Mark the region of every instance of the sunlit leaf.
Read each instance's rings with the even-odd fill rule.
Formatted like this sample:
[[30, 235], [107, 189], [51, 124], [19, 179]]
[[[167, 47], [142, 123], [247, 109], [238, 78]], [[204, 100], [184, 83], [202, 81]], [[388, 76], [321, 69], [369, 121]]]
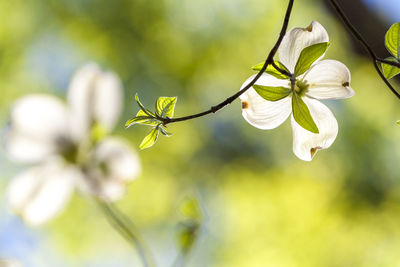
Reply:
[[171, 118], [173, 117], [175, 105], [176, 105], [177, 97], [160, 97], [157, 99], [156, 106], [156, 113], [161, 117], [167, 117]]
[[[288, 79], [288, 77], [280, 72], [276, 69], [274, 67], [272, 64], [269, 64], [266, 69], [265, 72], [279, 79]], [[278, 61], [274, 61], [277, 67], [289, 73], [289, 71], [282, 63]], [[264, 64], [264, 62], [262, 62], [252, 67], [252, 69], [256, 71], [260, 71], [262, 68]]]
[[297, 123], [302, 127], [310, 132], [318, 134], [319, 132], [318, 128], [315, 123], [313, 119], [307, 106], [301, 98], [301, 97], [296, 94], [293, 94], [292, 99], [292, 108], [293, 116]]
[[139, 124], [151, 126], [157, 126], [159, 123], [159, 121], [153, 117], [149, 117], [143, 110], [139, 110], [135, 117], [129, 120], [125, 123], [125, 127], [129, 127], [136, 124]]
[[394, 23], [387, 32], [385, 36], [385, 45], [388, 50], [395, 58], [400, 59], [400, 23]]
[[309, 46], [303, 49], [299, 57], [295, 67], [295, 75], [298, 76], [302, 74], [308, 70], [312, 64], [326, 52], [330, 44], [329, 42], [323, 42], [325, 43], [320, 43]]
[[[382, 63], [382, 69], [384, 74], [387, 79], [391, 79], [392, 78], [398, 74], [400, 73], [400, 68], [388, 64]], [[386, 58], [387, 61], [395, 62], [399, 62], [396, 58], [392, 57]]]
[[145, 116], [138, 116], [129, 120], [125, 123], [125, 127], [129, 127], [135, 124], [155, 125], [157, 125], [157, 121], [154, 121], [151, 117]]
[[253, 87], [258, 94], [265, 99], [269, 101], [277, 101], [284, 98], [290, 94], [291, 92], [290, 88], [280, 87], [272, 87], [257, 85], [253, 85]]
[[145, 149], [150, 147], [153, 146], [157, 139], [159, 134], [159, 127], [155, 127], [143, 140], [139, 146], [140, 149]]

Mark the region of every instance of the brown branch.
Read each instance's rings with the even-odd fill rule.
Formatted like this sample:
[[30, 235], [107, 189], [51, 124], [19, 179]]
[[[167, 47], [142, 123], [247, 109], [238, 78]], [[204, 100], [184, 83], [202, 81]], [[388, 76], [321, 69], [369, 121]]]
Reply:
[[159, 118], [164, 125], [177, 122], [189, 120], [204, 116], [213, 113], [215, 113], [226, 106], [226, 105], [230, 104], [239, 97], [256, 83], [256, 82], [261, 76], [270, 64], [274, 63], [273, 59], [281, 43], [283, 38], [286, 33], [294, 2], [294, 0], [289, 0], [289, 1], [282, 27], [277, 41], [274, 46], [271, 50], [262, 68], [252, 80], [243, 88], [235, 94], [229, 97], [225, 100], [217, 105], [213, 106], [208, 110], [192, 115], [182, 117], [172, 118]]
[[[333, 7], [349, 30], [354, 37], [364, 46], [373, 62], [373, 64], [376, 70], [383, 81], [396, 97], [400, 99], [400, 95], [393, 87], [382, 72], [377, 63], [377, 61], [382, 62], [376, 55], [375, 53], [369, 45], [358, 31], [352, 24], [336, 1], [337, 0], [329, 0]], [[386, 63], [392, 65], [394, 65], [393, 64], [385, 62]]]

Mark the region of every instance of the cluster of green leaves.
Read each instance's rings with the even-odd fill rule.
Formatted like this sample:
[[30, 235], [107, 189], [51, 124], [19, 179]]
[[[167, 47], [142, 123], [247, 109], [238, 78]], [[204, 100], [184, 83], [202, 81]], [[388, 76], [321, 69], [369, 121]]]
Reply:
[[[400, 63], [400, 23], [394, 23], [387, 32], [385, 36], [385, 45], [387, 49], [392, 56], [391, 56], [385, 59], [388, 61]], [[399, 74], [400, 72], [400, 68], [388, 64], [382, 63], [382, 69], [386, 78], [390, 79]]]
[[144, 105], [140, 101], [138, 96], [136, 93], [135, 99], [140, 108], [138, 112], [135, 117], [127, 121], [125, 125], [127, 127], [137, 124], [150, 126], [153, 129], [145, 137], [139, 146], [140, 149], [145, 149], [150, 147], [154, 145], [157, 140], [160, 133], [168, 137], [172, 135], [171, 133], [167, 132], [163, 119], [168, 118], [172, 118], [174, 114], [175, 104], [176, 106], [177, 97], [159, 97], [155, 104], [155, 113], [144, 107]]
[[[253, 85], [253, 87], [260, 96], [269, 101], [278, 101], [292, 94], [292, 110], [294, 118], [298, 124], [307, 130], [313, 133], [320, 133], [313, 119], [307, 106], [302, 99], [303, 93], [306, 88], [300, 88], [300, 90], [296, 90], [297, 83], [292, 85], [289, 80], [289, 88], [283, 87], [274, 87], [257, 85]], [[285, 71], [296, 78], [304, 74], [316, 60], [323, 56], [331, 44], [328, 42], [324, 42], [309, 46], [303, 49], [296, 63], [293, 75], [280, 61], [274, 61], [275, 65], [280, 69]], [[265, 72], [279, 79], [283, 79], [290, 80], [290, 76], [283, 74], [271, 64], [266, 68]], [[252, 67], [253, 70], [260, 71], [265, 63], [261, 63]], [[304, 83], [300, 83], [302, 84], [307, 85]]]

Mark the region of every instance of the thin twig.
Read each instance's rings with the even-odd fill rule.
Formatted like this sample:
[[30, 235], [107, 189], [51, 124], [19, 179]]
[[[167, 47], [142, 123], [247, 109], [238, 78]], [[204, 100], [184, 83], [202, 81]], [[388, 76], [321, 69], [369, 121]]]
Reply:
[[377, 63], [377, 61], [381, 61], [376, 55], [375, 53], [369, 45], [358, 31], [352, 24], [344, 13], [344, 12], [335, 0], [329, 0], [332, 5], [345, 24], [352, 34], [364, 47], [367, 51], [371, 58], [374, 66], [379, 75], [388, 87], [396, 97], [400, 99], [400, 95], [393, 87], [382, 72], [379, 67]]
[[270, 64], [271, 64], [275, 61], [273, 59], [278, 49], [287, 30], [288, 25], [294, 2], [294, 0], [289, 0], [289, 1], [284, 20], [279, 36], [279, 37], [274, 46], [271, 50], [262, 68], [252, 80], [243, 88], [235, 94], [229, 97], [224, 101], [212, 107], [208, 110], [192, 115], [182, 117], [172, 118], [162, 118], [163, 125], [166, 125], [172, 123], [189, 120], [207, 115], [213, 113], [215, 113], [226, 106], [226, 105], [230, 104], [239, 97], [256, 83], [256, 82], [261, 76]]
[[295, 75], [291, 73], [278, 67], [275, 63], [276, 62], [273, 62], [271, 63], [274, 68], [282, 74], [288, 77], [289, 78], [291, 78]]
[[144, 267], [153, 267], [154, 265], [151, 255], [146, 246], [144, 242], [138, 233], [137, 229], [129, 218], [115, 207], [114, 205], [98, 200], [97, 202], [102, 211], [106, 216], [111, 225], [135, 248], [136, 248]]

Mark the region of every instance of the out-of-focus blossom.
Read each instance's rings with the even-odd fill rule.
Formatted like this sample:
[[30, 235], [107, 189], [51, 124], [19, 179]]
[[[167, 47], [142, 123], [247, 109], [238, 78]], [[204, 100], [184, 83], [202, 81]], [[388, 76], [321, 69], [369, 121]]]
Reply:
[[[322, 60], [324, 53], [319, 57], [312, 59], [300, 56], [308, 48], [310, 57], [319, 53], [315, 52], [316, 45], [326, 47], [325, 51], [329, 45], [329, 37], [323, 26], [314, 20], [307, 28], [294, 28], [285, 35], [279, 48], [280, 66], [293, 76], [293, 81], [287, 77], [281, 78], [265, 73], [258, 79], [254, 86], [240, 96], [242, 103], [242, 116], [252, 125], [261, 129], [272, 129], [278, 127], [291, 115], [291, 121], [293, 136], [293, 151], [296, 156], [305, 161], [311, 161], [318, 150], [325, 149], [331, 146], [338, 134], [338, 124], [332, 112], [323, 104], [319, 100], [348, 98], [354, 95], [354, 91], [350, 86], [351, 74], [347, 67], [341, 62], [334, 60]], [[245, 87], [255, 76], [251, 76], [241, 87]], [[315, 51], [311, 52], [313, 47]]]
[[8, 190], [9, 201], [13, 209], [20, 214], [29, 224], [36, 225], [49, 221], [64, 208], [75, 188], [106, 201], [114, 201], [119, 199], [123, 196], [126, 183], [137, 177], [140, 171], [140, 164], [138, 156], [122, 139], [108, 136], [118, 120], [121, 111], [122, 95], [121, 83], [114, 73], [102, 71], [96, 64], [90, 63], [79, 69], [73, 78], [68, 91], [68, 105], [53, 96], [36, 94], [23, 97], [15, 103], [11, 111], [10, 124], [5, 135], [5, 147], [11, 159], [18, 163], [31, 164], [30, 168], [20, 174], [11, 181]]

